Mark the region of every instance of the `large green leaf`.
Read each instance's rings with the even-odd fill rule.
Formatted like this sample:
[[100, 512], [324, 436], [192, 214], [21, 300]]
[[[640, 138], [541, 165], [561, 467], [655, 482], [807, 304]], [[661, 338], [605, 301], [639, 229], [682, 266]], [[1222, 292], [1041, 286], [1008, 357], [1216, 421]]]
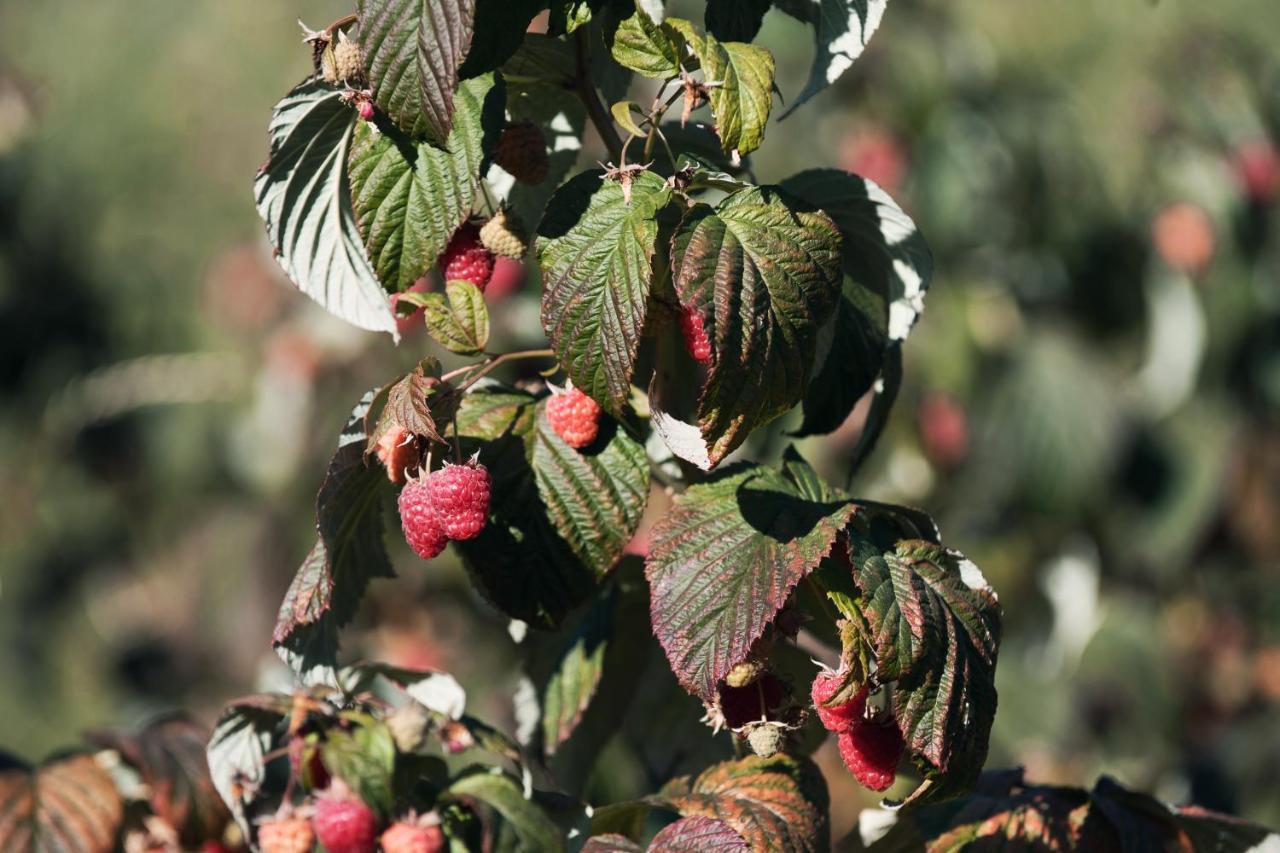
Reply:
[[396, 746], [390, 730], [386, 724], [362, 712], [348, 711], [343, 713], [344, 728], [329, 731], [322, 742], [321, 755], [324, 766], [330, 773], [342, 779], [367, 804], [385, 816], [389, 814], [395, 801], [395, 793], [392, 788], [392, 779], [396, 758]]
[[881, 374], [886, 349], [905, 340], [923, 311], [925, 293], [932, 275], [932, 255], [914, 223], [881, 187], [856, 175], [836, 169], [805, 170], [782, 183], [786, 189], [829, 214], [839, 228], [843, 239], [842, 264], [845, 275], [844, 292], [832, 325], [824, 330], [826, 347], [821, 346], [816, 370], [804, 400], [805, 418], [798, 434], [803, 435], [833, 431], [842, 423], [860, 397], [870, 389]]
[[[840, 234], [829, 216], [775, 188], [761, 187], [734, 192], [713, 209], [705, 204], [695, 205], [684, 217], [673, 244], [674, 283], [681, 304], [700, 313], [712, 345], [710, 372], [698, 405], [698, 425], [708, 446], [706, 463], [714, 465], [740, 444], [751, 431], [788, 411], [800, 398], [808, 383], [819, 328], [824, 324], [840, 292]], [[671, 450], [698, 464], [704, 462], [672, 446]]]
[[446, 282], [446, 293], [405, 294], [412, 303], [422, 306], [427, 328], [433, 339], [450, 352], [464, 355], [475, 356], [483, 353], [488, 343], [490, 328], [488, 311], [482, 292], [471, 281], [460, 280]]
[[925, 771], [926, 780], [912, 798], [942, 798], [969, 789], [982, 769], [996, 707], [995, 671], [1001, 628], [999, 600], [976, 567], [964, 557], [937, 544], [920, 540], [902, 540], [891, 553], [883, 553], [877, 544], [856, 536], [853, 541], [854, 580], [862, 594], [868, 642], [876, 660], [875, 681], [893, 685], [893, 710], [909, 751]]
[[786, 118], [797, 108], [841, 77], [862, 53], [870, 38], [878, 27], [889, 0], [775, 0], [775, 4], [788, 13], [811, 24], [815, 31], [816, 51], [809, 78], [803, 90], [782, 117]]
[[742, 661], [796, 586], [828, 553], [836, 536], [853, 515], [854, 505], [846, 500], [817, 501], [805, 496], [794, 475], [754, 465], [737, 465], [679, 495], [669, 513], [655, 526], [646, 573], [651, 586], [651, 625], [681, 685], [706, 701], [716, 694], [717, 685], [734, 665]]
[[633, 14], [621, 22], [613, 33], [610, 48], [613, 58], [623, 66], [651, 78], [672, 78], [680, 74], [684, 40], [677, 31], [656, 21], [643, 9], [637, 8]]
[[51, 761], [36, 769], [30, 769], [0, 753], [0, 848], [9, 853], [60, 853], [65, 850], [80, 853], [108, 853], [113, 850], [123, 817], [124, 805], [110, 774], [89, 755], [75, 755]]
[[663, 179], [649, 172], [639, 172], [631, 183], [629, 200], [622, 184], [593, 171], [576, 176], [556, 192], [539, 227], [538, 257], [544, 276], [541, 316], [543, 325], [562, 366], [575, 385], [615, 414], [630, 396], [630, 384], [645, 318], [660, 233], [659, 213], [673, 197]]
[[350, 177], [355, 214], [368, 255], [380, 280], [393, 290], [406, 290], [435, 264], [456, 229], [470, 216], [479, 186], [482, 162], [502, 126], [504, 91], [491, 74], [463, 82], [456, 95], [457, 110], [451, 132], [443, 149], [424, 143], [413, 143], [396, 134], [382, 131], [370, 123], [361, 122], [349, 155]]
[[475, 387], [464, 399], [457, 413], [457, 429], [466, 454], [478, 450], [493, 479], [490, 521], [477, 538], [457, 544], [481, 592], [499, 611], [540, 627], [554, 627], [575, 606], [586, 599], [607, 567], [597, 569], [583, 563], [553, 525], [540, 495], [527, 443], [535, 429], [536, 400], [527, 394], [489, 385]]
[[297, 573], [280, 608], [273, 639], [277, 651], [305, 681], [330, 680], [336, 666], [337, 630], [351, 620], [370, 579], [394, 576], [383, 542], [382, 497], [389, 484], [381, 466], [365, 465], [366, 423], [376, 392], [369, 391], [353, 411], [339, 439], [338, 448], [331, 459], [316, 501], [318, 541]]
[[255, 179], [255, 199], [280, 265], [299, 288], [329, 312], [361, 328], [398, 335], [386, 293], [364, 253], [353, 213], [346, 164], [356, 120], [354, 109], [340, 101], [340, 91], [311, 78], [293, 89], [274, 109], [270, 130], [271, 153]]
[[541, 807], [525, 797], [519, 784], [508, 775], [484, 769], [477, 768], [457, 778], [444, 794], [449, 797], [460, 798], [490, 806], [514, 831], [521, 850], [555, 852], [567, 849], [561, 831]]
[[455, 107], [454, 94], [458, 87], [459, 69], [471, 45], [475, 20], [475, 0], [361, 0], [358, 5], [360, 26], [358, 40], [364, 52], [366, 69], [376, 104], [405, 132], [417, 137], [425, 135], [437, 145], [445, 145], [453, 126]]
[[755, 38], [762, 24], [764, 16], [771, 5], [771, 0], [708, 0], [705, 15], [706, 30], [722, 41], [749, 42]]
[[701, 42], [699, 52], [705, 80], [716, 84], [710, 90], [709, 100], [717, 131], [724, 151], [746, 155], [760, 147], [772, 106], [775, 64], [773, 56], [767, 49], [746, 43], [720, 41], [708, 33]]
[[753, 756], [712, 766], [691, 782], [687, 778], [672, 780], [655, 800], [670, 806], [685, 816], [700, 816], [721, 821], [729, 826], [755, 851], [826, 851], [830, 845], [827, 821], [829, 795], [821, 773], [811, 762], [779, 754], [767, 759]]
[[650, 485], [649, 463], [643, 445], [630, 436], [622, 425], [609, 418], [602, 418], [601, 434], [590, 447], [580, 450], [567, 446], [546, 421], [544, 402], [539, 405], [530, 442], [530, 459], [535, 475], [539, 494], [552, 524], [583, 562], [601, 572], [606, 571], [616, 563], [638, 527], [648, 500]]

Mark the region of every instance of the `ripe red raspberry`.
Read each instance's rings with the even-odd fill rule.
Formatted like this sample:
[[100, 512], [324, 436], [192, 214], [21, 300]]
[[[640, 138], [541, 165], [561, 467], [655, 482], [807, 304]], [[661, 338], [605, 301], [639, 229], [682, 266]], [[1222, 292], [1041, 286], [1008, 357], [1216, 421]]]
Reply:
[[368, 100], [360, 100], [357, 107], [358, 114], [360, 119], [367, 122], [372, 121], [375, 115], [375, 109], [373, 103]]
[[314, 835], [311, 825], [306, 819], [299, 817], [286, 817], [268, 821], [260, 825], [258, 831], [258, 843], [261, 853], [310, 853], [314, 845]]
[[534, 185], [542, 183], [548, 176], [549, 162], [545, 138], [537, 126], [529, 122], [518, 122], [507, 127], [500, 136], [494, 148], [493, 158], [496, 163], [520, 182]]
[[438, 526], [450, 540], [469, 540], [479, 535], [487, 521], [490, 500], [491, 482], [487, 469], [474, 458], [463, 464], [447, 464], [427, 479], [427, 495]]
[[445, 281], [464, 280], [470, 282], [483, 291], [491, 278], [494, 267], [494, 255], [481, 244], [479, 229], [473, 224], [467, 223], [456, 231], [438, 262]]
[[599, 421], [602, 409], [596, 401], [576, 387], [571, 387], [566, 392], [554, 394], [547, 402], [545, 413], [548, 422], [552, 429], [566, 444], [576, 449], [585, 448], [594, 442], [599, 432]]
[[811, 698], [820, 721], [824, 727], [831, 731], [842, 732], [846, 731], [863, 717], [868, 690], [867, 686], [863, 685], [854, 698], [842, 704], [834, 706], [824, 706], [824, 702], [831, 698], [838, 690], [842, 682], [842, 677], [838, 672], [830, 670], [822, 670], [814, 678], [811, 688]]
[[696, 362], [703, 363], [709, 361], [711, 354], [711, 347], [702, 316], [692, 307], [684, 306], [681, 310], [679, 321], [681, 331], [687, 352]]
[[838, 743], [841, 756], [848, 768], [862, 785], [873, 791], [886, 791], [893, 783], [904, 749], [902, 736], [892, 719], [859, 720], [852, 728], [839, 734]]
[[344, 790], [335, 792], [331, 790], [317, 799], [312, 825], [316, 836], [328, 853], [374, 853], [377, 841], [376, 817], [368, 805]]
[[376, 455], [386, 469], [388, 477], [392, 483], [399, 485], [406, 483], [410, 472], [418, 468], [420, 461], [420, 455], [414, 436], [402, 427], [394, 426], [382, 435], [377, 444]]
[[444, 834], [438, 825], [425, 826], [414, 823], [401, 822], [393, 825], [382, 834], [381, 841], [383, 853], [438, 853], [445, 848]]
[[398, 503], [403, 531], [407, 542], [416, 554], [425, 560], [433, 559], [445, 549], [448, 539], [432, 506], [430, 482], [431, 476], [424, 475], [407, 481], [399, 496]]

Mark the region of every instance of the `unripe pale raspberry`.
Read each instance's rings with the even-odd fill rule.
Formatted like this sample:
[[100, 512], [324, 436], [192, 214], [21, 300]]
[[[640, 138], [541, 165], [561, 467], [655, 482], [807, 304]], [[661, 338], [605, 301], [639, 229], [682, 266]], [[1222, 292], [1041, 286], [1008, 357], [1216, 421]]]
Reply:
[[399, 485], [406, 483], [410, 472], [418, 468], [420, 461], [419, 449], [412, 433], [399, 426], [394, 426], [382, 435], [377, 444], [376, 455], [386, 469], [389, 478], [392, 483]]
[[342, 790], [326, 792], [317, 799], [312, 820], [312, 827], [316, 837], [329, 853], [374, 853], [377, 841], [377, 823], [375, 815], [369, 806], [341, 786]]
[[311, 853], [315, 839], [310, 822], [300, 817], [272, 819], [260, 825], [258, 831], [258, 843], [261, 853]]
[[402, 526], [406, 540], [415, 553], [424, 560], [430, 560], [437, 556], [445, 549], [448, 539], [432, 506], [430, 483], [433, 475], [424, 475], [408, 480], [397, 499]]
[[485, 467], [474, 459], [462, 464], [449, 464], [432, 474], [427, 480], [429, 504], [439, 527], [449, 539], [461, 541], [472, 539], [479, 535], [487, 522], [491, 490], [490, 475]]
[[702, 363], [709, 361], [711, 356], [711, 347], [708, 335], [705, 330], [702, 316], [692, 307], [685, 306], [680, 310], [679, 323], [686, 350], [695, 361]]
[[337, 43], [333, 46], [334, 70], [338, 80], [344, 81], [357, 79], [363, 75], [363, 56], [358, 44], [347, 36], [345, 32], [341, 32]]
[[599, 432], [599, 421], [602, 409], [596, 401], [575, 386], [564, 392], [553, 395], [546, 403], [545, 415], [551, 428], [566, 444], [576, 449], [585, 448], [594, 442]]
[[782, 725], [775, 723], [763, 723], [750, 728], [747, 735], [748, 743], [755, 755], [764, 758], [771, 757], [780, 751], [785, 739], [785, 731]]
[[811, 688], [811, 698], [820, 721], [824, 727], [831, 731], [841, 732], [846, 731], [864, 716], [868, 687], [864, 684], [854, 698], [842, 704], [834, 706], [825, 706], [823, 703], [830, 699], [839, 689], [843, 680], [839, 672], [828, 670], [821, 670], [814, 679]]
[[494, 266], [494, 255], [481, 244], [479, 230], [474, 224], [466, 223], [456, 231], [439, 260], [439, 266], [445, 281], [464, 280], [470, 282], [483, 291], [491, 278]]
[[904, 749], [902, 736], [892, 719], [859, 720], [853, 727], [839, 735], [838, 744], [842, 759], [859, 783], [873, 791], [886, 791], [893, 783]]
[[518, 122], [510, 125], [504, 130], [495, 145], [493, 156], [495, 162], [520, 182], [534, 185], [542, 183], [547, 177], [549, 170], [549, 161], [545, 138], [541, 130], [532, 122]]
[[748, 659], [734, 666], [726, 676], [724, 680], [727, 686], [733, 688], [741, 688], [753, 683], [761, 677], [767, 669], [763, 661], [753, 658]]
[[445, 848], [445, 837], [439, 825], [421, 825], [414, 823], [401, 822], [393, 825], [382, 834], [381, 841], [383, 853], [438, 853]]
[[479, 233], [482, 245], [497, 256], [515, 259], [523, 258], [527, 251], [525, 228], [516, 215], [506, 210], [500, 210], [482, 226]]

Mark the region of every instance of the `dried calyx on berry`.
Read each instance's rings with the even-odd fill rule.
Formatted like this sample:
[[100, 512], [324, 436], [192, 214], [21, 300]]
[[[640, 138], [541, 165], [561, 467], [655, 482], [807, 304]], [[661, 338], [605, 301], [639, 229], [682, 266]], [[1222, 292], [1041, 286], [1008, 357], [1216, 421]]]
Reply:
[[482, 245], [495, 255], [516, 259], [523, 258], [527, 251], [527, 233], [525, 227], [516, 214], [504, 208], [499, 211], [483, 225], [479, 232]]

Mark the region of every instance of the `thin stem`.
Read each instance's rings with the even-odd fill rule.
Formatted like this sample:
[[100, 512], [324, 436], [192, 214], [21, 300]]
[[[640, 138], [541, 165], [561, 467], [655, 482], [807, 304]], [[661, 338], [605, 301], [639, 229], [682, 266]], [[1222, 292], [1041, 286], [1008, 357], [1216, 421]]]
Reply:
[[458, 390], [464, 390], [505, 362], [534, 358], [549, 358], [554, 357], [554, 351], [550, 349], [538, 349], [512, 352], [499, 355], [480, 365], [473, 364], [458, 368], [443, 375], [441, 379], [447, 381], [472, 371]]
[[587, 28], [581, 26], [575, 33], [577, 68], [574, 84], [576, 93], [586, 109], [589, 118], [601, 137], [612, 158], [616, 161], [621, 159], [622, 151], [622, 142], [609, 114], [590, 79], [588, 63], [589, 45], [587, 38]]
[[343, 16], [325, 28], [325, 32], [329, 33], [331, 38], [335, 35], [338, 30], [355, 23], [358, 19], [358, 15], [354, 13]]

